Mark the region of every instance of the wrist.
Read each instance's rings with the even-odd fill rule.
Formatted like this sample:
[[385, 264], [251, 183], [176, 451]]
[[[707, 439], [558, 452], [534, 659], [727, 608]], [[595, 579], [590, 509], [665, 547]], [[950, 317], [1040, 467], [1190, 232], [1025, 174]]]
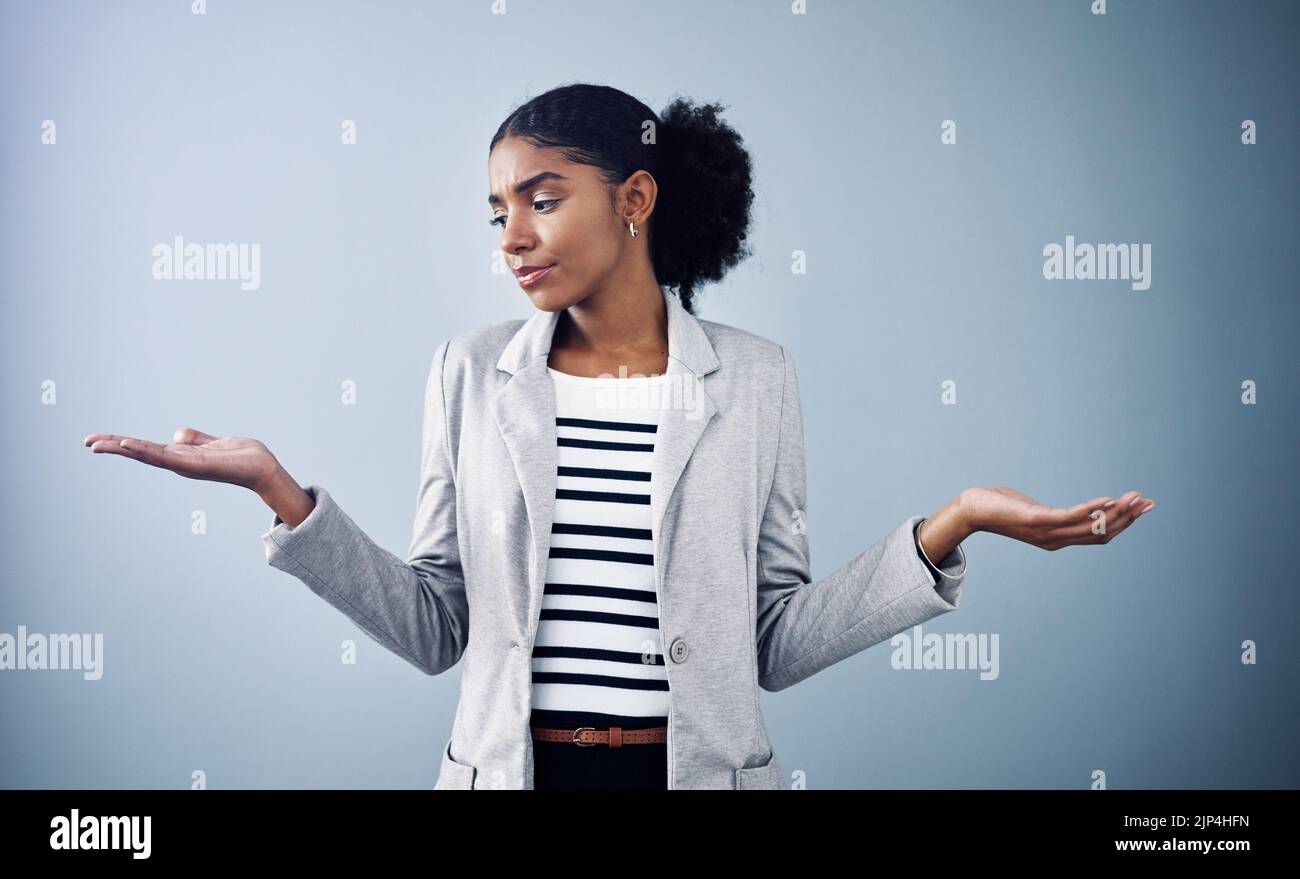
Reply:
[[984, 529], [977, 516], [977, 506], [973, 501], [971, 494], [974, 489], [966, 489], [955, 499], [949, 504], [954, 508], [953, 513], [954, 521], [962, 536], [962, 539]]
[[281, 521], [294, 529], [309, 516], [315, 507], [315, 498], [285, 471], [282, 467], [262, 490], [258, 492], [264, 503], [274, 511]]
[[916, 540], [922, 555], [932, 566], [936, 566], [950, 555], [971, 532], [962, 513], [958, 500], [954, 499], [933, 515], [920, 522], [915, 532]]
[[270, 507], [284, 518], [283, 511], [291, 506], [300, 505], [301, 497], [306, 492], [291, 475], [281, 467], [276, 468], [257, 490], [259, 497]]
[[269, 498], [282, 492], [289, 475], [277, 461], [262, 477], [254, 482], [250, 487], [256, 494], [269, 504]]

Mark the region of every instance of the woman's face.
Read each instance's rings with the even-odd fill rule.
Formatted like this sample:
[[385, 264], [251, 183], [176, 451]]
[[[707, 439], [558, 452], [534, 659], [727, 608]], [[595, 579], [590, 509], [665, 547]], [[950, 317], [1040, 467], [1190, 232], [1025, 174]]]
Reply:
[[505, 137], [492, 150], [489, 161], [489, 204], [492, 224], [501, 227], [501, 247], [508, 268], [551, 267], [544, 277], [522, 288], [537, 309], [551, 311], [567, 308], [603, 288], [617, 275], [630, 236], [611, 206], [606, 185], [594, 166], [567, 162], [551, 150], [538, 148], [518, 137]]

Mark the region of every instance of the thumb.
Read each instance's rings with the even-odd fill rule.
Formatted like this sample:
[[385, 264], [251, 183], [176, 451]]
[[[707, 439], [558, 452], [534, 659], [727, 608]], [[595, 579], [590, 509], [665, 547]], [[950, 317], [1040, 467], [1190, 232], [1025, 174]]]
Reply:
[[201, 444], [215, 441], [217, 438], [196, 429], [187, 427], [179, 429], [173, 434], [173, 441], [179, 444]]

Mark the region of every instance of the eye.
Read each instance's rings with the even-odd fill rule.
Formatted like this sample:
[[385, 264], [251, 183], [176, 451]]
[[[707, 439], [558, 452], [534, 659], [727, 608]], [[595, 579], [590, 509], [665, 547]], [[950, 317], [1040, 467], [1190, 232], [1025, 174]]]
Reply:
[[[533, 203], [535, 208], [539, 206], [550, 206], [558, 204], [561, 199], [543, 199]], [[506, 215], [502, 214], [489, 220], [489, 225], [504, 227], [506, 219]], [[537, 211], [540, 213], [549, 213], [552, 207], [545, 211]]]

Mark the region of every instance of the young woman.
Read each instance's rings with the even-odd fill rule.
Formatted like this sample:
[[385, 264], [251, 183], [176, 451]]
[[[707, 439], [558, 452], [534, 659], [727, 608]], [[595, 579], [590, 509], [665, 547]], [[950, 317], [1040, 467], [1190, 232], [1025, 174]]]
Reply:
[[406, 561], [375, 545], [320, 485], [300, 486], [260, 441], [180, 429], [167, 445], [117, 435], [91, 434], [84, 444], [194, 478], [228, 482], [254, 490], [276, 514], [264, 539], [268, 562], [300, 579], [380, 643], [431, 675], [463, 662], [461, 696], [441, 760], [438, 788], [779, 788], [787, 786], [759, 713], [757, 689], [777, 690], [958, 605], [966, 566], [961, 541], [980, 530], [1048, 549], [1109, 542], [1155, 504], [1134, 491], [1054, 509], [1008, 487], [968, 488], [930, 517], [913, 516], [848, 563], [815, 583], [810, 576], [801, 402], [793, 359], [783, 346], [740, 329], [694, 316], [694, 292], [743, 259], [752, 198], [750, 161], [739, 135], [719, 118], [720, 107], [676, 100], [660, 115], [616, 88], [577, 84], [554, 89], [514, 109], [491, 140], [488, 162], [490, 222], [501, 229], [501, 253], [536, 312], [444, 341], [434, 353], [426, 391], [416, 520]]

